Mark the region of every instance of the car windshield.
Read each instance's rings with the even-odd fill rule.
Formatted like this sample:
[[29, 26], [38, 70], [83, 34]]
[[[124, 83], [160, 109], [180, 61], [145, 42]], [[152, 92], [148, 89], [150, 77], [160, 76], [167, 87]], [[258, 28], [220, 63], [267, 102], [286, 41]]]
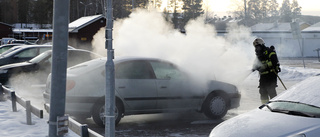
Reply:
[[46, 51], [48, 52], [45, 52], [35, 57], [30, 60], [29, 61], [29, 62], [34, 63], [38, 63], [45, 59], [46, 58], [50, 56], [51, 58], [51, 51]]
[[268, 110], [272, 112], [288, 114], [288, 115], [292, 115], [309, 117], [313, 117], [320, 118], [320, 108], [315, 106], [310, 105], [297, 102], [279, 101], [273, 101], [275, 102], [271, 102], [260, 107], [260, 109], [264, 110]]
[[13, 47], [11, 46], [4, 46], [0, 48], [0, 54], [4, 53], [6, 51], [11, 48]]
[[17, 46], [15, 47], [13, 47], [7, 50], [1, 54], [1, 56], [5, 56], [7, 54], [20, 48], [22, 47]]

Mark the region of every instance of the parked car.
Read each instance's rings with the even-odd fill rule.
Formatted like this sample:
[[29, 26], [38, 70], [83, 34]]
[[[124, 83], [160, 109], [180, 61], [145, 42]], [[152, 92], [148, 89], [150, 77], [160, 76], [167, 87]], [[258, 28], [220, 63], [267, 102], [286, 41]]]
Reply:
[[[150, 58], [137, 58], [123, 57], [114, 59], [115, 67], [115, 92], [116, 100], [115, 123], [119, 123], [122, 117], [126, 115], [139, 114], [144, 114], [168, 112], [179, 112], [189, 110], [195, 110], [203, 113], [208, 117], [214, 119], [222, 118], [226, 114], [228, 110], [239, 106], [240, 94], [236, 86], [227, 83], [211, 80], [203, 87], [197, 86], [188, 75], [178, 67], [172, 63], [163, 60]], [[67, 73], [66, 112], [66, 113], [76, 117], [92, 117], [97, 125], [103, 126], [104, 106], [104, 98], [106, 90], [105, 83], [105, 68], [106, 58], [102, 58], [93, 60], [68, 68]], [[46, 110], [49, 111], [51, 78], [49, 74], [44, 95]]]
[[[0, 81], [3, 85], [7, 83], [9, 78], [12, 76], [18, 75], [24, 73], [33, 73], [34, 77], [35, 77], [40, 81], [42, 81], [44, 85], [48, 75], [51, 71], [52, 57], [52, 50], [48, 50], [28, 61], [24, 62], [16, 63], [0, 66]], [[67, 67], [70, 67], [83, 62], [91, 60], [97, 58], [101, 58], [102, 56], [92, 52], [86, 50], [76, 49], [68, 49], [68, 54]]]
[[320, 82], [320, 76], [316, 76], [307, 79], [302, 82], [298, 83], [288, 90], [283, 92], [279, 95], [274, 98], [268, 103], [263, 105], [258, 108], [225, 121], [214, 128], [210, 133], [210, 137], [279, 137], [318, 137], [320, 134], [320, 100], [319, 96]]
[[0, 54], [1, 54], [13, 47], [17, 46], [21, 46], [24, 44], [7, 44], [0, 46]]
[[11, 40], [7, 42], [9, 43], [7, 44], [20, 44], [31, 45], [35, 45], [35, 43], [30, 42], [26, 40]]
[[7, 43], [11, 40], [17, 40], [14, 38], [2, 38], [1, 41], [0, 45], [9, 44]]
[[[50, 45], [26, 45], [28, 46], [18, 47], [13, 47], [15, 50], [8, 49], [10, 50], [7, 50], [12, 52], [7, 52], [5, 55], [4, 53], [0, 55], [0, 66], [9, 64], [14, 63], [22, 62], [27, 61], [48, 50], [51, 50], [52, 46]], [[74, 48], [69, 46], [69, 49], [74, 49]], [[16, 48], [18, 49], [15, 49]]]

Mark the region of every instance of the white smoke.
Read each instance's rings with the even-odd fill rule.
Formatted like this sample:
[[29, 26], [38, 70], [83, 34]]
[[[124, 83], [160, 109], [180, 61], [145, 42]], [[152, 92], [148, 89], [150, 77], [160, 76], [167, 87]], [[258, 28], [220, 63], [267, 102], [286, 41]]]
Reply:
[[[179, 30], [173, 29], [173, 25], [165, 20], [161, 12], [149, 11], [140, 9], [133, 12], [128, 18], [121, 20], [114, 21], [113, 42], [115, 53], [115, 58], [118, 56], [138, 56], [159, 58], [174, 62], [198, 78], [204, 80], [211, 79], [215, 79], [236, 84], [241, 81], [247, 76], [255, 57], [254, 50], [252, 43], [254, 39], [249, 29], [243, 26], [229, 25], [228, 30], [229, 33], [225, 36], [218, 36], [214, 26], [204, 23], [204, 19], [200, 17], [195, 20], [190, 20], [185, 28], [186, 34], [180, 33]], [[94, 51], [104, 55], [108, 52], [104, 49], [105, 45], [105, 31], [103, 27], [94, 37], [93, 43]]]

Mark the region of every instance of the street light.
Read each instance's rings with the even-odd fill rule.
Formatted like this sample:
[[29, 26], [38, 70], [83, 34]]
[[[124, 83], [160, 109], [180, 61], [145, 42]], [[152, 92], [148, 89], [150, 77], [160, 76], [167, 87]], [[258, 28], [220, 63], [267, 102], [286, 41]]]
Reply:
[[86, 15], [86, 7], [92, 4], [93, 3], [85, 4], [84, 3], [80, 1], [80, 4], [83, 4], [85, 6], [84, 15], [85, 17]]

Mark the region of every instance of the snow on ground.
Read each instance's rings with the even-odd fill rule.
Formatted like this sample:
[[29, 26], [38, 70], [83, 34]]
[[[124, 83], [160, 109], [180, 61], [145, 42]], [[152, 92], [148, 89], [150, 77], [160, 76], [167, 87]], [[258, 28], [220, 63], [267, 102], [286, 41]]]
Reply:
[[[47, 125], [48, 116], [45, 116], [42, 120], [37, 117], [33, 115], [32, 118], [33, 125], [27, 125], [26, 122], [26, 118], [25, 109], [19, 105], [18, 106], [18, 112], [12, 112], [11, 104], [11, 100], [6, 100], [8, 101], [0, 102], [0, 136], [21, 137], [41, 137], [48, 136], [48, 123]], [[282, 80], [287, 82], [290, 81], [297, 81], [293, 83], [296, 83], [305, 79], [309, 77], [314, 76], [318, 74], [320, 74], [320, 69], [305, 68], [301, 67], [296, 67], [282, 66], [282, 71], [279, 75], [282, 79]], [[258, 77], [258, 73], [256, 72], [252, 74], [247, 78], [247, 81], [257, 81]], [[69, 130], [69, 133], [65, 136], [68, 137], [74, 137], [78, 136], [73, 132]], [[259, 95], [253, 95], [256, 97]], [[245, 97], [242, 99], [246, 99]], [[175, 135], [178, 136], [180, 135]]]
[[[26, 120], [26, 113], [25, 108], [17, 104], [17, 106], [18, 112], [14, 112], [12, 111], [11, 100], [6, 100], [8, 101], [0, 102], [0, 136], [3, 137], [43, 137], [48, 136], [48, 130], [49, 128], [47, 123], [48, 117], [43, 117], [45, 118], [41, 119], [37, 117], [32, 114], [32, 125], [27, 125]], [[79, 136], [70, 130], [69, 129], [69, 133], [64, 137], [77, 137]]]

